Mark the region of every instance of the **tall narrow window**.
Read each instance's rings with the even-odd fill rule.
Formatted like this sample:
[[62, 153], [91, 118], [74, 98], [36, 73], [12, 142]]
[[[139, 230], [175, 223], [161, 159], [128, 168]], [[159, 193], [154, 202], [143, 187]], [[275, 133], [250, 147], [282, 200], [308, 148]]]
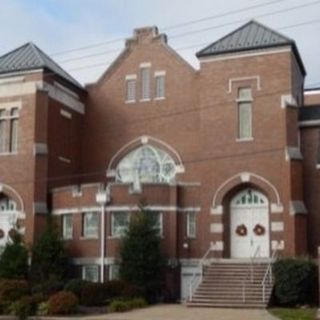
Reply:
[[144, 67], [140, 69], [141, 73], [141, 100], [149, 100], [150, 98], [150, 68], [148, 67]]
[[6, 123], [5, 114], [5, 110], [0, 110], [0, 153], [6, 152]]
[[187, 237], [190, 238], [195, 238], [196, 236], [196, 212], [187, 212]]
[[127, 79], [126, 82], [126, 102], [135, 102], [136, 98], [136, 80], [134, 79]]
[[160, 73], [155, 75], [155, 99], [161, 99], [165, 98], [165, 75], [164, 73]]
[[16, 152], [18, 147], [18, 125], [19, 109], [17, 108], [12, 108], [10, 112], [10, 152]]
[[238, 92], [238, 100], [237, 98], [238, 105], [238, 138], [241, 140], [251, 139], [252, 137], [252, 92], [251, 88], [240, 88]]
[[67, 214], [62, 216], [62, 233], [63, 239], [72, 239], [73, 231], [73, 227], [72, 214]]
[[94, 212], [87, 212], [83, 214], [83, 236], [86, 238], [97, 238], [98, 236], [98, 214]]

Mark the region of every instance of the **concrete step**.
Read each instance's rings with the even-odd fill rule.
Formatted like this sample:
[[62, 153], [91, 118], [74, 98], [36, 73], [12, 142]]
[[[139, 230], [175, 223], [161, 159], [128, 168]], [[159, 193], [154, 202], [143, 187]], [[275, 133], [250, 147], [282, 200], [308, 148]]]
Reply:
[[267, 304], [263, 304], [239, 303], [233, 303], [235, 302], [227, 303], [213, 303], [193, 302], [189, 302], [185, 305], [187, 305], [187, 307], [197, 307], [224, 308], [241, 308], [260, 309], [265, 309], [267, 306]]

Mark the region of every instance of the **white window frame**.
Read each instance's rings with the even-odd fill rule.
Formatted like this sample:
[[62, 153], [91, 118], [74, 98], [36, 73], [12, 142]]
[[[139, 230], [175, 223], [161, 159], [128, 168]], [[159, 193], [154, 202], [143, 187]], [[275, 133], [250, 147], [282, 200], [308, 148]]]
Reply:
[[[137, 75], [135, 74], [130, 74], [132, 75], [127, 75], [125, 79], [125, 97], [126, 95], [125, 102], [128, 103], [134, 103], [136, 102], [137, 88]], [[130, 83], [133, 84], [134, 84], [133, 89], [133, 95], [131, 98], [130, 95], [130, 86], [129, 88]]]
[[[88, 239], [97, 239], [99, 236], [99, 216], [97, 212], [93, 212], [89, 211], [90, 212], [83, 212], [82, 216], [83, 220], [83, 238]], [[90, 228], [88, 228], [87, 223], [86, 216], [90, 214], [95, 215], [96, 217], [97, 224], [94, 232], [89, 232]], [[93, 227], [92, 229], [94, 230]]]
[[[197, 227], [197, 216], [196, 211], [190, 211], [186, 213], [186, 220], [187, 218], [186, 228], [187, 238], [191, 238], [192, 239], [196, 238], [197, 231], [196, 233]], [[191, 232], [191, 214], [194, 218], [194, 222], [193, 220], [194, 226], [194, 233]]]
[[[82, 279], [85, 280], [93, 282], [99, 282], [99, 266], [94, 264], [90, 265], [89, 264], [87, 265], [83, 265], [82, 268]], [[91, 269], [94, 273], [94, 275], [93, 279], [87, 276], [87, 272]]]
[[[253, 114], [252, 105], [253, 100], [252, 95], [252, 88], [250, 87], [239, 87], [238, 89], [237, 108], [237, 138], [236, 140], [240, 142], [247, 141], [252, 141], [253, 139], [253, 119], [252, 112]], [[246, 136], [247, 135], [243, 135], [243, 133], [241, 129], [242, 123], [241, 118], [242, 120], [242, 115], [241, 110], [246, 104], [249, 109], [250, 113], [249, 114], [249, 124], [250, 134]], [[246, 97], [241, 96], [241, 93], [248, 89], [250, 94]]]
[[[164, 71], [158, 71], [154, 73], [155, 87], [155, 96], [154, 100], [164, 100], [166, 96], [166, 72]], [[160, 79], [160, 82], [162, 78], [163, 80], [163, 84], [162, 82], [163, 88], [159, 88], [158, 86], [158, 82]], [[160, 94], [161, 92], [162, 90], [162, 94]]]
[[[73, 215], [71, 214], [66, 214], [62, 215], [62, 235], [63, 239], [67, 239], [66, 240], [74, 238], [73, 237]], [[69, 232], [67, 229], [67, 221], [68, 217], [70, 219], [71, 217], [71, 226]]]
[[[2, 121], [4, 125], [4, 141], [2, 151], [0, 147], [0, 155], [14, 155], [18, 154], [19, 136], [19, 122], [21, 107], [21, 100], [16, 102], [12, 102], [8, 103], [0, 104], [0, 110], [5, 112], [0, 118], [0, 121]], [[14, 143], [12, 146], [13, 141], [12, 128], [13, 122], [15, 119], [17, 123], [16, 132]], [[17, 110], [17, 114], [12, 115], [12, 110]]]
[[120, 278], [120, 273], [119, 275], [120, 267], [120, 266], [116, 264], [111, 264], [113, 265], [109, 265], [109, 280], [119, 280]]
[[[128, 229], [130, 221], [130, 214], [132, 213], [125, 211], [119, 211], [117, 212], [111, 212], [111, 237], [114, 238], [119, 238], [123, 237]], [[115, 216], [119, 214], [123, 214], [127, 215], [128, 222], [127, 226], [115, 226]]]
[[[149, 63], [143, 63], [141, 64], [140, 65], [140, 70], [141, 88], [140, 86], [141, 92], [141, 96], [140, 101], [142, 102], [151, 100], [151, 83], [150, 85], [151, 77], [151, 64]], [[144, 72], [147, 72], [145, 75]]]
[[[159, 218], [159, 233], [159, 237], [163, 238], [164, 234], [163, 236], [163, 214], [162, 212], [152, 211], [150, 213], [158, 216]], [[156, 226], [154, 226], [154, 229], [157, 229]]]

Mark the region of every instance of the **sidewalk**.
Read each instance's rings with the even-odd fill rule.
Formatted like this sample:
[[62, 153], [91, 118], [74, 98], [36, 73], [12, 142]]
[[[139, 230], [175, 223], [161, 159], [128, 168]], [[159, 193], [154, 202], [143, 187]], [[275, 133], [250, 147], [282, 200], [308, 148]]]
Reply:
[[275, 320], [278, 319], [269, 314], [266, 310], [260, 309], [233, 309], [199, 308], [188, 308], [183, 305], [175, 304], [177, 305], [165, 305], [155, 306], [123, 313], [115, 313], [83, 317], [45, 317], [44, 320], [71, 320], [75, 319], [88, 320], [182, 320], [180, 319], [187, 320]]

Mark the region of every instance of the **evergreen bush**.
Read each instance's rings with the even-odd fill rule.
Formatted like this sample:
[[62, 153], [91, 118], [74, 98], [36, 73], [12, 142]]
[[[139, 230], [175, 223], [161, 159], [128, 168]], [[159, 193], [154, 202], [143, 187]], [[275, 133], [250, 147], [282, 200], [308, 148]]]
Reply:
[[303, 258], [287, 258], [278, 260], [274, 265], [273, 268], [275, 276], [275, 292], [276, 303], [286, 306], [290, 306], [306, 304], [313, 304], [317, 302], [318, 282], [318, 269], [316, 264], [309, 259]]
[[11, 241], [7, 242], [5, 246], [4, 250], [0, 257], [0, 278], [11, 279], [26, 279], [28, 274], [28, 250], [24, 245], [22, 241], [22, 237], [17, 231], [12, 233]]
[[163, 286], [165, 261], [161, 250], [161, 240], [158, 232], [155, 228], [155, 220], [153, 214], [141, 208], [141, 211], [132, 216], [128, 231], [124, 237], [120, 249], [120, 255], [121, 259], [120, 268], [120, 278], [127, 282], [135, 285], [143, 290], [144, 296], [149, 302], [155, 302]]

